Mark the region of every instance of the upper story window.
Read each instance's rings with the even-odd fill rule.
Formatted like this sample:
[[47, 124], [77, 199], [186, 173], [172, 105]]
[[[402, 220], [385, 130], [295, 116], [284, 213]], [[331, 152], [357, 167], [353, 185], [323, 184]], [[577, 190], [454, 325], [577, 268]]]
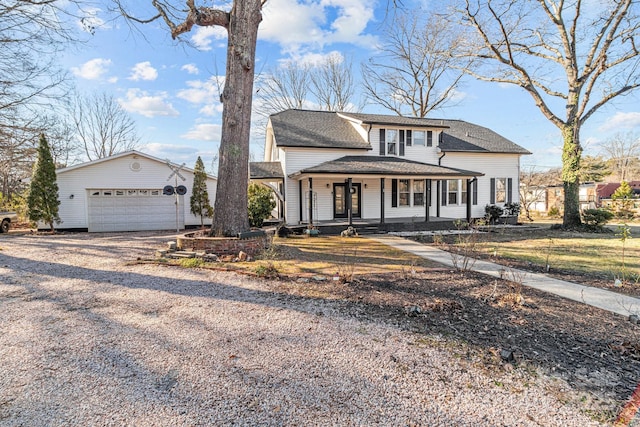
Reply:
[[423, 131], [413, 131], [412, 134], [413, 141], [413, 145], [418, 146], [425, 146], [425, 132]]
[[398, 140], [399, 134], [398, 130], [394, 129], [386, 129], [386, 137], [385, 135], [386, 143], [386, 155], [398, 155], [398, 148], [399, 142]]

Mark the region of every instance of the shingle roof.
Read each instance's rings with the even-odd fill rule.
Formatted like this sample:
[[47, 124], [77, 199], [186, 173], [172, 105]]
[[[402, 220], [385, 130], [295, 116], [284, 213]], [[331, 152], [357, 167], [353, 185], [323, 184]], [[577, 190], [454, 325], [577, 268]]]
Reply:
[[282, 168], [282, 164], [279, 162], [250, 162], [250, 179], [255, 179], [277, 178], [284, 179], [284, 174]]
[[359, 149], [371, 149], [371, 145], [363, 138], [349, 122], [343, 119], [333, 112], [298, 110], [287, 110], [270, 116], [277, 145], [281, 147], [305, 147]]
[[364, 123], [376, 125], [389, 125], [404, 126], [438, 128], [447, 128], [448, 126], [442, 119], [432, 119], [400, 116], [394, 115], [371, 114], [357, 113], [337, 113], [340, 115], [358, 120]]
[[271, 116], [271, 121], [278, 146], [285, 147], [345, 148], [352, 149], [372, 149], [371, 145], [357, 132], [348, 121], [352, 119], [366, 124], [382, 126], [402, 126], [418, 128], [439, 128], [443, 130], [442, 137], [439, 147], [445, 152], [461, 152], [531, 154], [529, 151], [487, 128], [461, 120], [436, 119], [407, 117], [393, 115], [297, 110], [286, 110]]
[[482, 176], [482, 173], [417, 162], [396, 157], [370, 156], [346, 156], [335, 160], [325, 162], [315, 166], [304, 169], [293, 175], [310, 174], [339, 174], [348, 173], [354, 175], [382, 175], [386, 176], [393, 175], [428, 176], [446, 176], [467, 177]]
[[444, 123], [450, 127], [442, 133], [442, 140], [439, 145], [442, 151], [447, 152], [481, 152], [502, 153], [525, 154], [532, 154], [529, 151], [487, 128], [460, 120], [443, 120]]

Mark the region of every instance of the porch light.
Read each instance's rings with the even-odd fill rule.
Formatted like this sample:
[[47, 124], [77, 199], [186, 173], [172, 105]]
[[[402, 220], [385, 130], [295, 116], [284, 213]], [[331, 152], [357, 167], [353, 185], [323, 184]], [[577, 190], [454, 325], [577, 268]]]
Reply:
[[328, 182], [326, 185], [326, 188], [330, 188], [330, 184]]

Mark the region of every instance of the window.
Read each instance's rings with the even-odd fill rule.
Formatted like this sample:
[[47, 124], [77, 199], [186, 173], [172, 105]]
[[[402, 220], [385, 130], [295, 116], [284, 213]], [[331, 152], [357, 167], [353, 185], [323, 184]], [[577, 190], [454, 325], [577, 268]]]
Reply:
[[413, 144], [417, 146], [425, 146], [425, 132], [423, 131], [413, 131], [412, 134], [413, 140]]
[[398, 144], [398, 130], [394, 129], [386, 129], [386, 154], [398, 155], [398, 150], [397, 148]]
[[451, 205], [455, 205], [458, 204], [458, 197], [459, 181], [457, 180], [448, 180], [448, 191], [447, 204]]
[[427, 147], [432, 147], [433, 145], [433, 132], [431, 131], [427, 131]]
[[461, 180], [461, 192], [460, 203], [462, 204], [466, 204], [467, 202], [468, 189], [467, 184], [468, 181], [466, 179], [462, 179], [464, 180]]
[[414, 180], [413, 183], [413, 205], [416, 206], [424, 206], [424, 180]]
[[410, 206], [410, 180], [406, 179], [400, 179], [398, 188], [399, 200], [399, 206]]
[[506, 178], [496, 178], [495, 183], [496, 183], [495, 192], [496, 197], [495, 198], [495, 202], [498, 203], [505, 203], [506, 201]]

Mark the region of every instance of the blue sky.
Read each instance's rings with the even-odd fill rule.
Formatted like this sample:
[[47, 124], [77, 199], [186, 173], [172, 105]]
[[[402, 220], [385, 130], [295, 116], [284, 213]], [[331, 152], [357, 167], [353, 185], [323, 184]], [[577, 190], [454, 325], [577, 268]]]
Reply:
[[[131, 29], [123, 20], [114, 20], [102, 6], [93, 10], [97, 30], [84, 46], [71, 52], [63, 60], [63, 64], [71, 73], [80, 92], [106, 92], [113, 95], [136, 122], [142, 139], [140, 150], [157, 157], [192, 166], [200, 155], [209, 169], [217, 151], [220, 135], [222, 106], [219, 101], [219, 87], [226, 57], [226, 36], [223, 29], [197, 27], [183, 37], [192, 45], [174, 42], [161, 21]], [[285, 60], [312, 62], [324, 56], [337, 53], [357, 64], [366, 60], [373, 54], [386, 13], [387, 0], [269, 0], [265, 7], [259, 33], [256, 70], [263, 73]], [[459, 90], [460, 103], [433, 114], [433, 118], [462, 119], [490, 128], [531, 151], [533, 155], [523, 157], [522, 164], [544, 168], [560, 166], [561, 139], [558, 130], [544, 118], [534, 105], [530, 97], [519, 88], [469, 80]], [[587, 122], [581, 136], [587, 154], [599, 154], [598, 145], [618, 131], [640, 131], [640, 96], [634, 93], [603, 109]], [[251, 150], [255, 160], [262, 160], [262, 135], [256, 127], [252, 139]], [[136, 0], [137, 6], [146, 5], [146, 17], [151, 15], [150, 0]], [[374, 105], [367, 105], [362, 112], [389, 113]], [[412, 1], [405, 0], [405, 6], [412, 7]]]

